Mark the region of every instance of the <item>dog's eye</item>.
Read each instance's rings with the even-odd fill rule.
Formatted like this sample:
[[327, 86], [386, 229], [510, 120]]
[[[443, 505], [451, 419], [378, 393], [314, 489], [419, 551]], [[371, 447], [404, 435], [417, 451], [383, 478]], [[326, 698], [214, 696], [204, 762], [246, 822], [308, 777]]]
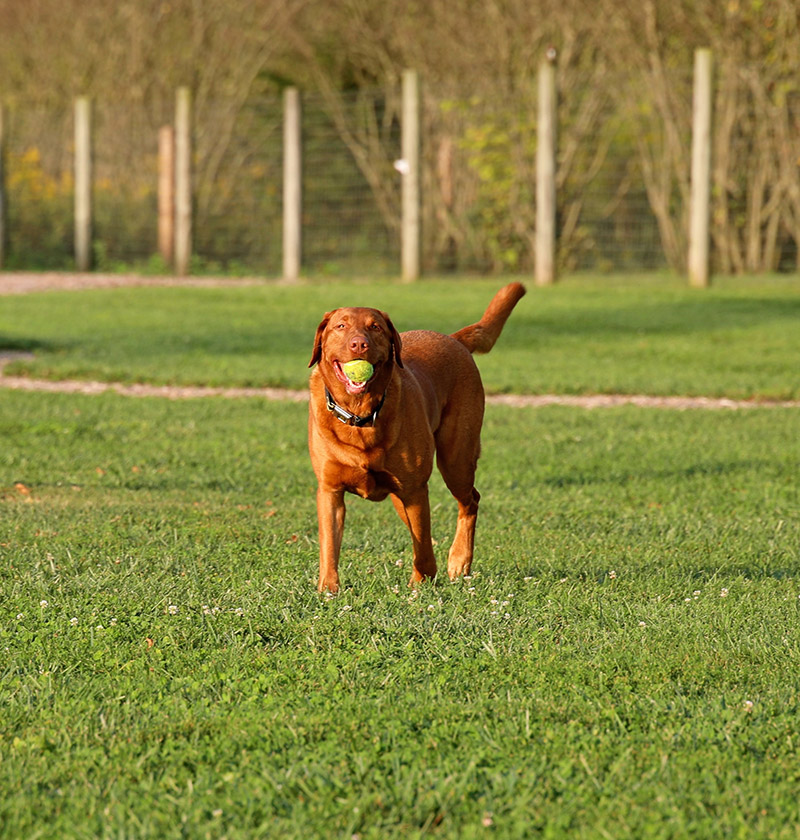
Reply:
[[371, 330], [379, 331], [382, 329], [380, 325], [376, 323], [374, 323], [369, 326], [370, 331]]
[[341, 330], [345, 328], [346, 326], [344, 322], [340, 322], [342, 323], [338, 323], [335, 327], [336, 330]]

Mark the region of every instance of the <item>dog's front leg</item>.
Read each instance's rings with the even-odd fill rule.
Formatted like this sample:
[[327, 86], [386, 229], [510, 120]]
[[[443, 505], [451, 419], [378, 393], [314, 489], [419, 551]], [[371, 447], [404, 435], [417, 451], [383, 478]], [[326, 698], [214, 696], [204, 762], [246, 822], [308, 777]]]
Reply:
[[413, 572], [408, 586], [413, 586], [427, 578], [433, 579], [436, 574], [436, 563], [432, 543], [430, 510], [427, 484], [412, 493], [401, 498], [392, 494], [392, 501], [398, 513], [408, 528], [412, 537], [413, 547]]
[[317, 493], [317, 504], [320, 552], [320, 567], [318, 583], [318, 592], [327, 590], [335, 594], [339, 589], [338, 564], [342, 541], [346, 511], [343, 490], [330, 490], [319, 487]]

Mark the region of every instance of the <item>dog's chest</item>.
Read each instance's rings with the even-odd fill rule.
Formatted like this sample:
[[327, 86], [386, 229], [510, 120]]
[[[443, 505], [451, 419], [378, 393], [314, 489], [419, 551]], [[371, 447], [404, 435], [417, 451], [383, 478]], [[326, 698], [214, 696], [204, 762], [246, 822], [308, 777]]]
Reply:
[[389, 493], [396, 492], [398, 484], [394, 476], [386, 469], [385, 453], [379, 448], [368, 452], [359, 452], [350, 463], [343, 465], [340, 474], [340, 480], [346, 491], [372, 501], [379, 501], [385, 499]]
[[402, 496], [409, 486], [417, 486], [426, 482], [432, 469], [434, 448], [432, 436], [420, 435], [401, 444], [394, 438], [387, 440], [372, 429], [356, 429], [334, 426], [333, 433], [337, 443], [328, 447], [328, 457], [322, 472], [326, 486], [341, 488], [350, 493], [371, 501], [382, 501], [390, 494]]
[[343, 484], [346, 491], [372, 501], [380, 501], [386, 498], [390, 493], [396, 493], [399, 489], [399, 485], [395, 477], [385, 470], [365, 469], [351, 469], [343, 478]]

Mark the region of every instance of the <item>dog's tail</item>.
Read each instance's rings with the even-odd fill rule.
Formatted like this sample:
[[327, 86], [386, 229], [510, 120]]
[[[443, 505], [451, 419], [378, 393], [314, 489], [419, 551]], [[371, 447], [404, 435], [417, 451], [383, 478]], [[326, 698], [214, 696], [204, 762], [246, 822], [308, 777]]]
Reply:
[[493, 298], [479, 322], [461, 329], [451, 336], [461, 343], [472, 353], [482, 354], [487, 353], [492, 349], [500, 334], [506, 321], [517, 303], [526, 292], [525, 288], [519, 281], [504, 286]]

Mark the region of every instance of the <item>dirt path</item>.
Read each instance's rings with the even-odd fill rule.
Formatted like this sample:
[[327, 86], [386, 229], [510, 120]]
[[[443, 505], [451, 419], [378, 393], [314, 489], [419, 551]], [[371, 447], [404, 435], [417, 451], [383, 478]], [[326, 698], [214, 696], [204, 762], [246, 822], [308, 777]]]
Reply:
[[[106, 392], [111, 392], [130, 397], [157, 397], [177, 400], [214, 397], [225, 398], [250, 398], [302, 402], [308, 399], [306, 390], [271, 388], [206, 387], [200, 386], [161, 386], [157, 385], [110, 383], [75, 380], [52, 381], [4, 374], [4, 368], [9, 362], [28, 354], [0, 353], [0, 388], [13, 390], [94, 395]], [[586, 409], [605, 408], [627, 405], [663, 409], [681, 410], [698, 409], [733, 410], [769, 407], [800, 408], [800, 401], [760, 402], [694, 397], [631, 395], [488, 395], [487, 404], [517, 407], [539, 407], [553, 405], [572, 406]]]
[[[258, 398], [301, 402], [307, 400], [307, 391], [272, 388], [230, 388], [193, 386], [187, 387], [93, 382], [72, 380], [53, 381], [6, 375], [4, 369], [9, 362], [23, 354], [0, 352], [0, 389], [63, 393], [96, 394], [110, 391], [129, 397], [158, 397], [172, 399], [186, 399], [211, 397], [234, 398]], [[35, 274], [16, 272], [0, 272], [0, 294], [24, 294], [57, 290], [76, 291], [89, 288], [116, 288], [126, 286], [189, 286], [200, 287], [256, 285], [265, 281], [254, 278], [233, 279], [203, 278], [142, 277], [138, 275], [117, 275], [93, 273], [65, 273], [55, 272]], [[631, 395], [593, 395], [577, 396], [555, 395], [489, 395], [486, 403], [518, 407], [561, 405], [589, 409], [631, 405], [652, 408], [679, 410], [701, 409], [732, 410], [769, 407], [774, 408], [800, 408], [800, 401], [778, 401], [760, 402], [700, 397]]]
[[79, 291], [85, 289], [135, 287], [178, 286], [209, 288], [221, 286], [233, 287], [265, 284], [266, 280], [254, 278], [212, 278], [194, 277], [180, 278], [164, 276], [148, 277], [132, 274], [74, 273], [52, 272], [35, 273], [19, 272], [0, 272], [0, 295], [26, 294], [53, 291]]

